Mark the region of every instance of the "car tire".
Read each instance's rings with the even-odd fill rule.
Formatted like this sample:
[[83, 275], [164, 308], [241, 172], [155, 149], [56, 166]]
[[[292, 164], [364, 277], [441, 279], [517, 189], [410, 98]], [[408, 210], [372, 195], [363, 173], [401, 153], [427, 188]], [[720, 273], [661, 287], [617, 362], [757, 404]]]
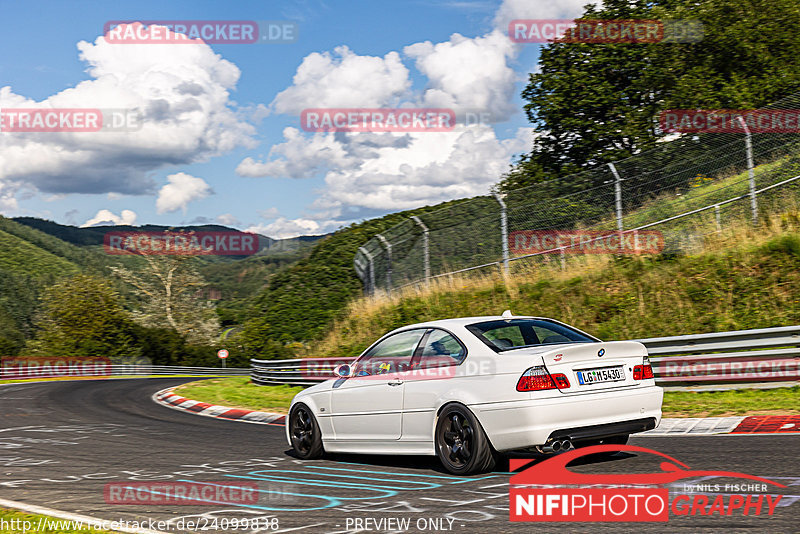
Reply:
[[465, 407], [459, 404], [451, 404], [444, 407], [439, 416], [436, 427], [434, 439], [437, 456], [445, 469], [450, 473], [458, 475], [468, 475], [490, 471], [495, 467], [497, 456], [476, 417]]
[[295, 456], [302, 459], [317, 459], [323, 456], [324, 450], [319, 426], [311, 410], [304, 404], [297, 404], [291, 410], [289, 416], [289, 434], [292, 446]]

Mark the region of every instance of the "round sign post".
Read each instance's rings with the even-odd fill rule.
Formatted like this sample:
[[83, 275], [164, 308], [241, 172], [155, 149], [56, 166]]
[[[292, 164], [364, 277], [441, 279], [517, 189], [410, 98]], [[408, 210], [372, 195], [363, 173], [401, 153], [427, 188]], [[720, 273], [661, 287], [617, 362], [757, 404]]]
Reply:
[[217, 353], [218, 359], [219, 357], [222, 363], [222, 368], [225, 368], [225, 363], [226, 359], [229, 355], [229, 352], [225, 349], [220, 349]]

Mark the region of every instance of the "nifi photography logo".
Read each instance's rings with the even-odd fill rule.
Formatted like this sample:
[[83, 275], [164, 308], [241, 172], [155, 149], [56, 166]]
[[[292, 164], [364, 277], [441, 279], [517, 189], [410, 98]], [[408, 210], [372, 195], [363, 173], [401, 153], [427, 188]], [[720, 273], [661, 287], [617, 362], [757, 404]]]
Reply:
[[[573, 450], [544, 460], [512, 476], [510, 480], [509, 499], [510, 522], [668, 522], [671, 516], [772, 516], [783, 495], [766, 493], [773, 487], [782, 488], [786, 486], [764, 478], [739, 472], [696, 470], [663, 453], [643, 447], [623, 445], [597, 445]], [[629, 474], [596, 474], [578, 473], [567, 469], [567, 464], [594, 454], [615, 452], [657, 455], [665, 460], [660, 463], [661, 472]], [[681, 480], [699, 477], [718, 477], [730, 479], [746, 479], [748, 484], [732, 483], [719, 486], [726, 492], [713, 496], [690, 491], [671, 495], [666, 485]], [[510, 466], [513, 471], [530, 460], [512, 460]]]

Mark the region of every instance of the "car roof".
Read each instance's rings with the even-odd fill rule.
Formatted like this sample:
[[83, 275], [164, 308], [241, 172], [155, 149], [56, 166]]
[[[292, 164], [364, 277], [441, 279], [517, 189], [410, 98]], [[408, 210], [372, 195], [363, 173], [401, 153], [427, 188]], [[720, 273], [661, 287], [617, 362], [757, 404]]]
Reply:
[[453, 318], [437, 320], [421, 323], [407, 325], [396, 330], [424, 327], [442, 327], [444, 328], [456, 326], [464, 326], [479, 322], [498, 320], [529, 319], [536, 319], [553, 320], [548, 318], [535, 316], [512, 316], [512, 317], [496, 315], [497, 316], [480, 316], [457, 318]]

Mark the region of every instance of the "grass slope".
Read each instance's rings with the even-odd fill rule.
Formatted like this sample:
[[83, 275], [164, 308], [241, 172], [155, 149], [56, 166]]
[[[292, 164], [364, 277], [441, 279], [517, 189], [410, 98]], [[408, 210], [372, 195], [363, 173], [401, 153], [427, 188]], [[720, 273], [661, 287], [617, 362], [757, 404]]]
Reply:
[[357, 354], [385, 332], [406, 324], [449, 317], [498, 314], [507, 308], [516, 313], [551, 317], [576, 326], [603, 339], [614, 340], [800, 324], [800, 231], [796, 229], [752, 234], [742, 230], [720, 237], [704, 253], [692, 256], [603, 258], [587, 257], [568, 271], [541, 266], [508, 279], [486, 277], [445, 280], [429, 287], [371, 299], [362, 299], [351, 304], [346, 318], [341, 319], [314, 351], [315, 356], [347, 356]]
[[302, 387], [278, 386], [258, 386], [251, 383], [249, 377], [226, 377], [221, 378], [198, 381], [182, 385], [176, 388], [175, 392], [190, 399], [201, 400], [208, 403], [238, 408], [286, 414], [292, 398], [303, 389]]

